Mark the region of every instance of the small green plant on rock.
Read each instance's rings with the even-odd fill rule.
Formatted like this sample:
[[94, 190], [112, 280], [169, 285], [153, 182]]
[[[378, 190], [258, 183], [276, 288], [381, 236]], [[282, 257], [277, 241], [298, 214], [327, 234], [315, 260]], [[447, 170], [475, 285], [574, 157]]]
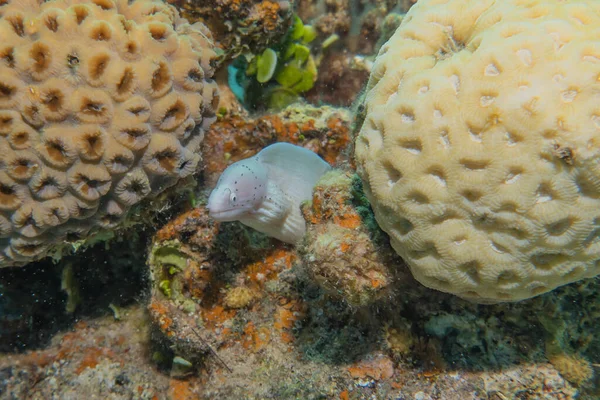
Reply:
[[[272, 48], [268, 48], [258, 55], [251, 54], [239, 57], [228, 67], [229, 77], [229, 85], [236, 96], [242, 103], [252, 110], [267, 109], [281, 109], [297, 101], [303, 93], [311, 89], [317, 79], [317, 63], [313, 54], [315, 50], [310, 44], [318, 37], [313, 26], [303, 24], [299, 17], [295, 16], [292, 26], [280, 44]], [[321, 51], [325, 46], [321, 45], [318, 50]]]

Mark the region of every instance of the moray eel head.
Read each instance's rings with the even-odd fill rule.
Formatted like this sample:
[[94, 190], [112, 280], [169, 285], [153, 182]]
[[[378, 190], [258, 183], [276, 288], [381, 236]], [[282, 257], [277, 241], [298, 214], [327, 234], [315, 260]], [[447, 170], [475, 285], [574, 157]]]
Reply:
[[266, 195], [267, 177], [267, 172], [264, 166], [260, 163], [256, 157], [252, 157], [235, 163], [228, 167], [220, 177], [215, 188], [211, 193], [209, 197], [207, 206], [210, 216], [216, 220], [221, 222], [238, 220], [252, 213], [259, 208]]

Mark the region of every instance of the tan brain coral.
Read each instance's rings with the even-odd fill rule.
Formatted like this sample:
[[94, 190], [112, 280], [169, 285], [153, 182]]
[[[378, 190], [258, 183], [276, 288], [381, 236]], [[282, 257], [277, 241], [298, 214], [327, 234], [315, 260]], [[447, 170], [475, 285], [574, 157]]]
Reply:
[[383, 47], [374, 66], [365, 102], [366, 117], [356, 144], [357, 163], [380, 226], [390, 235], [394, 249], [407, 261], [415, 277], [426, 286], [480, 302], [515, 301], [541, 294], [561, 285], [600, 273], [600, 40], [600, 1], [518, 0], [421, 0], [412, 8], [392, 38]]
[[215, 55], [209, 32], [200, 24], [189, 25], [173, 7], [158, 1], [140, 0], [129, 3], [125, 0], [64, 1], [58, 0], [45, 2], [0, 0], [0, 161], [0, 267], [23, 264], [44, 256], [52, 245], [68, 238], [84, 238], [90, 230], [100, 227], [113, 228], [125, 217], [129, 208], [148, 196], [155, 195], [195, 170], [201, 157], [197, 152], [205, 131], [214, 119], [217, 96], [210, 63]]

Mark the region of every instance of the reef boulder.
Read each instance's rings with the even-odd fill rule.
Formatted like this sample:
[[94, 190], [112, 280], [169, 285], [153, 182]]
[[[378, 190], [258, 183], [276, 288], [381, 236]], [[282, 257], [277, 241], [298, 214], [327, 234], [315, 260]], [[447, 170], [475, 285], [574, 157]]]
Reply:
[[417, 280], [426, 286], [479, 302], [517, 301], [545, 293], [559, 286], [600, 274], [600, 108], [598, 100], [600, 61], [597, 26], [600, 22], [600, 3], [593, 1], [564, 1], [422, 0], [412, 7], [391, 39], [380, 50], [369, 81], [364, 106], [365, 119], [356, 142], [357, 165], [380, 227], [390, 235], [392, 246], [408, 264]]
[[0, 267], [25, 264], [46, 255], [53, 245], [69, 240], [85, 239], [91, 231], [101, 228], [114, 229], [124, 220], [129, 209], [143, 199], [157, 194], [195, 171], [201, 157], [197, 152], [207, 128], [215, 118], [214, 109], [218, 100], [211, 62], [215, 55], [209, 32], [202, 24], [189, 25], [174, 8], [159, 1], [143, 0], [128, 2], [123, 0], [67, 1], [8, 1], [0, 3], [0, 207]]

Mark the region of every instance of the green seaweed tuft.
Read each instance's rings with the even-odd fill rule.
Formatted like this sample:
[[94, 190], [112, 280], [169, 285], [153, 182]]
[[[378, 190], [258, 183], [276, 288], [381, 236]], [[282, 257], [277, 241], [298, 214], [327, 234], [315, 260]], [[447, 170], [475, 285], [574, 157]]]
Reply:
[[243, 104], [254, 111], [266, 105], [269, 109], [282, 109], [299, 100], [302, 94], [312, 89], [317, 79], [318, 70], [317, 65], [318, 54], [326, 47], [310, 45], [317, 37], [317, 33], [314, 27], [303, 24], [299, 17], [295, 15], [293, 23], [287, 34], [279, 44], [265, 50], [260, 55], [246, 54], [237, 58], [229, 68], [229, 83], [236, 96]]
[[162, 280], [159, 284], [158, 286], [161, 291], [167, 298], [171, 298], [172, 294], [171, 286], [171, 282], [168, 280]]
[[276, 68], [277, 64], [277, 53], [273, 49], [267, 48], [261, 55], [257, 57], [256, 65], [257, 63], [256, 79], [261, 83], [266, 83], [272, 78]]
[[167, 268], [170, 275], [173, 275], [172, 271], [180, 271], [184, 269], [187, 265], [187, 256], [179, 251], [178, 246], [170, 244], [164, 245], [155, 249], [154, 254], [154, 261], [156, 265]]
[[186, 269], [188, 264], [188, 255], [181, 251], [181, 244], [175, 240], [169, 240], [154, 245], [150, 253], [149, 264], [150, 264], [154, 282], [157, 282], [156, 287], [163, 295], [170, 299], [179, 300], [181, 296], [181, 285], [176, 276]]

